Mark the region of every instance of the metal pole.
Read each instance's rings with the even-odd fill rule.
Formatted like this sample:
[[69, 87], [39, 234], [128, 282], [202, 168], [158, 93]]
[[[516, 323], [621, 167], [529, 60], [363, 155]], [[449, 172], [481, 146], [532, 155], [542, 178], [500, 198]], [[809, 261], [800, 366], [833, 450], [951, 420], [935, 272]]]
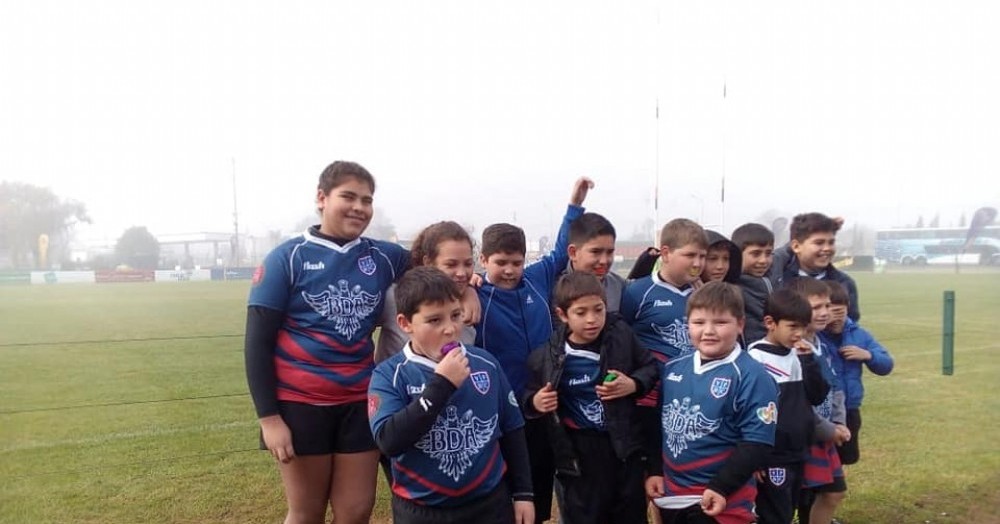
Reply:
[[942, 338], [942, 355], [943, 359], [942, 370], [943, 375], [949, 376], [953, 375], [954, 367], [954, 330], [955, 292], [947, 289], [944, 293], [943, 327]]

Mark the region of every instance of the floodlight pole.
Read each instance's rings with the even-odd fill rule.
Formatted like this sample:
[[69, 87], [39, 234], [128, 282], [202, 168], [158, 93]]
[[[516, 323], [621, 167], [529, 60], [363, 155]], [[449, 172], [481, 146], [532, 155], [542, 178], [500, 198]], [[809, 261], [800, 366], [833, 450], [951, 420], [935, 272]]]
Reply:
[[239, 237], [238, 214], [237, 205], [236, 182], [235, 157], [231, 158], [232, 168], [233, 200], [233, 208], [234, 234], [232, 246], [232, 259], [235, 266], [240, 266], [239, 245]]
[[953, 375], [954, 367], [954, 334], [955, 292], [951, 290], [945, 290], [944, 295], [943, 327], [942, 334], [942, 371], [943, 375], [949, 376]]

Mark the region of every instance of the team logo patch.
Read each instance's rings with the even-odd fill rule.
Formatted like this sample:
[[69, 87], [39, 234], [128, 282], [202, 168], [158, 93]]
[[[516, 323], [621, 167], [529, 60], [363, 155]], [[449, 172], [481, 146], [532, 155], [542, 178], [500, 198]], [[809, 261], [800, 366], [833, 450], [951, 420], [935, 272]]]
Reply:
[[498, 421], [498, 414], [484, 420], [476, 417], [471, 409], [459, 415], [455, 406], [447, 406], [444, 413], [440, 414], [431, 428], [420, 440], [416, 442], [415, 447], [433, 460], [438, 461], [438, 470], [457, 482], [472, 465], [475, 458], [492, 440]]
[[773, 424], [777, 422], [778, 411], [774, 402], [770, 402], [764, 407], [758, 408], [756, 411], [757, 417], [765, 424]]
[[358, 267], [364, 274], [369, 276], [375, 273], [376, 269], [376, 265], [375, 262], [370, 255], [366, 255], [358, 260]]
[[517, 401], [516, 397], [513, 391], [510, 391], [508, 395], [508, 402], [513, 406], [517, 408], [519, 405]]
[[379, 395], [370, 395], [367, 401], [367, 405], [368, 417], [371, 419], [377, 413], [381, 403]]
[[490, 378], [488, 372], [483, 371], [471, 373], [470, 378], [476, 390], [480, 393], [484, 395], [488, 393], [490, 389]]
[[728, 392], [732, 381], [728, 378], [717, 377], [713, 379], [710, 388], [710, 392], [713, 397], [718, 399], [724, 397]]
[[252, 279], [252, 285], [256, 286], [263, 280], [265, 272], [263, 265], [259, 265], [256, 269], [253, 274]]
[[770, 481], [774, 486], [779, 487], [785, 483], [786, 477], [786, 468], [768, 468], [768, 476]]

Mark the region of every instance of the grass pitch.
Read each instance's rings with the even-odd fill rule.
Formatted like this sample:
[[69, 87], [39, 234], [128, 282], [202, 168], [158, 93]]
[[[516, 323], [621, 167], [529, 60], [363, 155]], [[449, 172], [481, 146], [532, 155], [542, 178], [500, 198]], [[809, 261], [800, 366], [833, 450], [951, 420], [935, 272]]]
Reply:
[[[208, 283], [19, 286], [0, 287], [0, 522], [221, 522], [280, 522], [285, 512], [278, 473], [267, 454], [257, 450], [257, 429], [243, 374], [242, 340], [247, 282], [212, 282]], [[995, 434], [1000, 425], [1000, 344], [995, 335], [1000, 312], [1000, 273], [952, 274], [856, 274], [861, 293], [863, 322], [894, 354], [897, 369], [887, 378], [867, 374], [861, 463], [848, 468], [849, 497], [837, 515], [845, 523], [1000, 522], [1000, 451]], [[957, 291], [957, 320], [955, 375], [941, 376], [941, 297], [945, 288]], [[375, 520], [389, 521], [388, 495], [381, 480]]]

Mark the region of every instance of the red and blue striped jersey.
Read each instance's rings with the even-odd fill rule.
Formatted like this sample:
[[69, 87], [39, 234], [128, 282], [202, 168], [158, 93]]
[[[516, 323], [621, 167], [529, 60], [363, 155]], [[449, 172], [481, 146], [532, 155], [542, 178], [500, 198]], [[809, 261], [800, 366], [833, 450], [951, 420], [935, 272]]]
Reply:
[[[661, 368], [661, 397], [662, 455], [664, 466], [664, 499], [658, 499], [657, 504], [699, 499], [709, 483], [721, 469], [740, 441], [773, 445], [777, 418], [777, 387], [762, 366], [738, 347], [725, 358], [703, 363], [700, 354], [694, 353], [673, 359]], [[717, 519], [721, 522], [752, 522], [756, 488], [754, 481], [751, 477], [744, 486], [728, 497], [726, 510]]]
[[[501, 453], [500, 440], [503, 435], [523, 427], [524, 423], [516, 398], [497, 360], [485, 350], [470, 346], [462, 346], [468, 358], [471, 374], [450, 397], [431, 428], [409, 449], [397, 456], [391, 457], [392, 489], [397, 496], [428, 506], [461, 506], [491, 493], [503, 480], [506, 464]], [[436, 363], [415, 353], [407, 343], [402, 352], [380, 363], [376, 368], [370, 385], [369, 400], [370, 427], [375, 436], [388, 418], [421, 397], [427, 382], [434, 374]]]
[[317, 405], [335, 405], [365, 400], [369, 381], [374, 367], [371, 335], [377, 324], [388, 288], [407, 268], [409, 253], [399, 245], [361, 237], [342, 246], [318, 236], [313, 228], [283, 243], [270, 252], [255, 273], [248, 301], [250, 306], [260, 306], [283, 312], [285, 317], [274, 348], [278, 399]]

